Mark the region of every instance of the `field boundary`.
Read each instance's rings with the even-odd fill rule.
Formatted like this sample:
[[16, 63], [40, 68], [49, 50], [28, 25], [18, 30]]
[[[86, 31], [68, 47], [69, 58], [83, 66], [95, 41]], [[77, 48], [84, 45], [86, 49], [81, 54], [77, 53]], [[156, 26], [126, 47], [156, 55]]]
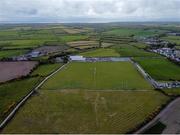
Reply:
[[147, 71], [143, 71], [145, 70], [137, 63], [132, 60], [131, 61], [132, 63], [135, 67], [142, 75], [155, 89], [156, 89], [160, 88], [158, 87], [158, 83], [147, 73], [145, 72]]
[[40, 87], [50, 78], [55, 75], [55, 74], [61, 70], [68, 64], [69, 64], [69, 62], [60, 67], [52, 73], [45, 78], [34, 88], [22, 99], [10, 113], [0, 124], [0, 131], [4, 128], [13, 117], [16, 113], [24, 104]]

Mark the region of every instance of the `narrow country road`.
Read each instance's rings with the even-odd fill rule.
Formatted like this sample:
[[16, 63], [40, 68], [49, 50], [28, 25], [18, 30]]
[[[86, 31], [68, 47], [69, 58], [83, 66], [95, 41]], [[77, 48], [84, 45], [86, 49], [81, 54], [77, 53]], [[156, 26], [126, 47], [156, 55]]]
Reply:
[[47, 80], [53, 76], [58, 72], [64, 68], [68, 63], [69, 65], [69, 62], [60, 67], [56, 70], [41, 81], [34, 89], [29, 92], [31, 93], [27, 93], [29, 94], [25, 96], [16, 106], [11, 112], [4, 120], [4, 122], [3, 120], [1, 124], [0, 122], [0, 132], [6, 124], [11, 120], [16, 113], [27, 100], [32, 96], [34, 92], [38, 90]]
[[162, 133], [165, 134], [179, 134], [180, 132], [180, 97], [178, 98], [177, 98], [173, 101], [163, 110], [151, 121], [143, 127], [134, 133], [136, 134], [140, 134], [142, 133], [153, 126], [158, 122], [160, 122], [166, 125], [166, 127]]

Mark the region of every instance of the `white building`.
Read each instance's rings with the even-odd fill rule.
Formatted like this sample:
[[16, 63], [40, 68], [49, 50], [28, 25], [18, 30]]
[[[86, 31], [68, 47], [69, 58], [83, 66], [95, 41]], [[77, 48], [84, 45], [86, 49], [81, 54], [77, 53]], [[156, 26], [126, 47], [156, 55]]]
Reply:
[[87, 59], [82, 56], [70, 56], [70, 60], [73, 61], [87, 61], [85, 60]]

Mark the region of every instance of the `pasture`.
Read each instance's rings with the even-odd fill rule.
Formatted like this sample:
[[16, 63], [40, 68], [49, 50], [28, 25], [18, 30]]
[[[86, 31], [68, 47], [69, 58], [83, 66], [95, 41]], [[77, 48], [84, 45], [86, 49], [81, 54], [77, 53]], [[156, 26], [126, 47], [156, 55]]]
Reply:
[[156, 80], [170, 81], [171, 80], [180, 80], [180, 68], [175, 64], [171, 62], [165, 58], [135, 58], [135, 62], [136, 61], [142, 66], [144, 70]]
[[174, 88], [172, 89], [163, 89], [163, 93], [164, 92], [169, 95], [172, 96], [179, 96], [180, 94], [180, 88]]
[[97, 47], [99, 46], [99, 43], [96, 41], [76, 41], [72, 42], [68, 42], [67, 45], [74, 48], [79, 49], [87, 49]]
[[63, 89], [81, 89], [100, 90], [148, 90], [152, 89], [152, 86], [147, 82], [130, 62], [102, 62], [88, 63], [74, 62], [69, 64], [60, 72], [55, 75], [42, 86], [42, 89], [50, 90]]
[[174, 43], [178, 45], [180, 45], [180, 37], [178, 36], [166, 36], [168, 37], [164, 37], [161, 39], [168, 41], [172, 43]]
[[24, 61], [22, 62], [0, 62], [0, 83], [3, 82], [4, 82], [15, 79], [16, 78], [20, 78], [20, 77], [28, 75], [33, 69], [34, 68], [37, 66], [38, 62], [28, 61]]
[[149, 29], [133, 28], [118, 28], [120, 29], [115, 29], [108, 31], [104, 32], [105, 35], [112, 35], [125, 37], [136, 36], [152, 36], [157, 35], [163, 33], [163, 31], [159, 31], [154, 29]]
[[60, 37], [60, 40], [64, 42], [69, 42], [73, 41], [84, 40], [88, 39], [88, 36], [86, 35], [68, 35]]
[[11, 83], [1, 84], [0, 87], [0, 122], [5, 118], [18, 102], [25, 96], [29, 93], [31, 89], [35, 87], [35, 86], [40, 80], [40, 78], [38, 77], [35, 77], [31, 78], [17, 81], [9, 82]]
[[63, 28], [64, 31], [69, 34], [74, 34], [85, 33], [89, 31], [88, 29], [82, 29], [84, 28], [79, 29], [73, 28]]
[[2, 133], [31, 133], [35, 134], [44, 133], [63, 133], [76, 134], [80, 133], [83, 134], [87, 133], [106, 134], [115, 134], [126, 133], [135, 128], [139, 125], [143, 123], [146, 119], [152, 117], [152, 113], [158, 111], [161, 106], [167, 102], [169, 98], [156, 91], [94, 91], [72, 90], [60, 90], [51, 91], [43, 90], [38, 94], [33, 97], [29, 100], [27, 102], [17, 114], [13, 120], [6, 126]]
[[35, 48], [42, 45], [47, 41], [50, 41], [46, 39], [47, 40], [43, 39], [35, 40], [29, 39], [25, 39], [23, 40], [14, 40], [0, 41], [0, 46], [1, 46], [5, 49], [17, 49], [28, 48], [26, 49], [31, 48]]
[[85, 52], [78, 54], [86, 57], [116, 57], [121, 56], [113, 49], [107, 49], [102, 48], [98, 49]]
[[70, 46], [71, 47], [85, 46], [91, 46], [89, 45], [94, 46], [98, 46], [98, 42], [94, 41], [76, 41], [74, 42], [69, 42], [66, 44]]
[[131, 45], [127, 44], [118, 44], [120, 45], [115, 45], [117, 46], [113, 47], [116, 51], [118, 53], [123, 57], [156, 57], [160, 55], [150, 52], [148, 52], [142, 49], [139, 49], [136, 47], [132, 45], [136, 45], [134, 44], [129, 44]]
[[31, 75], [34, 76], [32, 75], [46, 76], [48, 75], [63, 65], [59, 63], [55, 64], [46, 64], [40, 65], [37, 69], [33, 71]]
[[5, 58], [10, 58], [16, 56], [22, 55], [26, 53], [27, 52], [29, 51], [27, 50], [0, 50], [0, 59]]

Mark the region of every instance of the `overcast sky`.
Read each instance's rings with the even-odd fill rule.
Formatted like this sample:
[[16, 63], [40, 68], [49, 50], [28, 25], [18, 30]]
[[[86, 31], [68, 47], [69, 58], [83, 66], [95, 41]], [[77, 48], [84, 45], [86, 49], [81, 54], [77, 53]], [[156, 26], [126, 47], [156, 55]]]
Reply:
[[180, 21], [180, 0], [0, 0], [0, 22], [53, 22], [57, 23], [66, 22], [111, 22], [117, 21], [115, 22], [128, 21]]

